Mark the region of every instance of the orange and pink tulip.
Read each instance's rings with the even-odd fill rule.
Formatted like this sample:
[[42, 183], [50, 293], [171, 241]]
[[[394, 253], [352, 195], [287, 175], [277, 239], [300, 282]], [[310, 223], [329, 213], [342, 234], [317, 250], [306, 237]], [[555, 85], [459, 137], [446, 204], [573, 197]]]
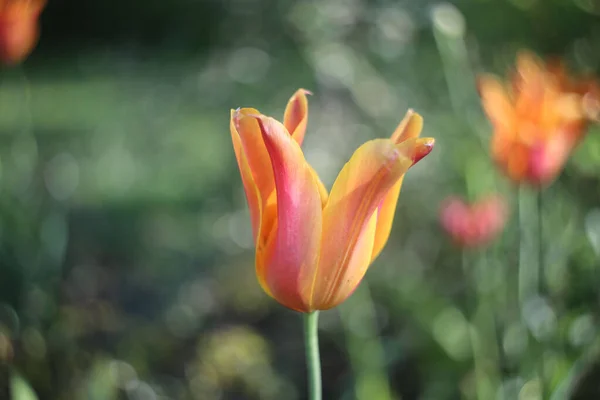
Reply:
[[547, 65], [530, 53], [524, 52], [518, 55], [516, 70], [509, 85], [504, 85], [494, 77], [484, 76], [479, 81], [479, 87], [485, 111], [494, 128], [491, 148], [492, 156], [497, 164], [509, 178], [517, 183], [526, 182], [537, 187], [549, 184], [557, 177], [574, 148], [581, 140], [585, 133], [589, 119], [597, 117], [598, 103], [598, 87], [593, 80], [575, 80], [567, 76], [563, 64], [553, 62]]
[[37, 43], [39, 36], [39, 16], [45, 5], [45, 0], [0, 0], [0, 57], [5, 64], [15, 64], [24, 60], [31, 52]]
[[369, 266], [381, 251], [388, 239], [404, 175], [410, 167], [430, 153], [435, 142], [430, 138], [419, 138], [422, 127], [422, 118], [410, 110], [390, 139], [376, 139], [363, 144], [353, 155], [340, 172], [330, 191], [325, 188], [314, 169], [308, 164], [300, 147], [306, 131], [308, 114], [307, 91], [301, 89], [296, 92], [288, 102], [282, 123], [251, 108], [231, 110], [230, 127], [233, 144], [249, 207], [256, 253], [255, 263], [258, 279], [265, 292], [288, 308], [302, 312], [329, 309], [338, 305], [351, 295], [364, 276]]

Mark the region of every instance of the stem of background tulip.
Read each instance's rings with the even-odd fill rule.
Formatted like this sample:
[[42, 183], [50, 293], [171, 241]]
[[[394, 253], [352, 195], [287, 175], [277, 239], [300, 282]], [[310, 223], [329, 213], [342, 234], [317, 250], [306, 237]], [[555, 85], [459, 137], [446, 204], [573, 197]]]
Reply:
[[[535, 194], [535, 200], [531, 194], [531, 190], [521, 184], [518, 195], [519, 203], [519, 302], [522, 309], [532, 298], [542, 296], [541, 290], [544, 286], [543, 281], [543, 266], [542, 215], [542, 193], [538, 190]], [[547, 389], [544, 374], [545, 369], [544, 362], [544, 347], [539, 338], [532, 338], [538, 342], [538, 351], [536, 355], [538, 362], [538, 373], [540, 385], [540, 393], [541, 399], [546, 400], [547, 396]]]
[[381, 400], [393, 400], [392, 392], [389, 382], [385, 365], [385, 353], [378, 335], [377, 317], [375, 307], [367, 281], [363, 281], [348, 300], [338, 308], [345, 333], [348, 353], [355, 379], [355, 399], [360, 400], [376, 399]]
[[318, 337], [318, 311], [309, 312], [304, 314], [304, 324], [305, 346], [308, 375], [308, 380], [309, 400], [322, 400], [321, 368]]
[[[468, 328], [469, 336], [469, 341], [471, 348], [471, 354], [473, 361], [473, 365], [475, 381], [475, 399], [480, 400], [486, 399], [484, 390], [487, 380], [484, 369], [482, 368], [481, 345], [478, 330], [475, 325], [473, 317], [474, 312], [470, 310], [465, 310], [468, 318], [470, 321]], [[473, 283], [471, 267], [469, 260], [469, 256], [466, 250], [462, 248], [461, 255], [461, 259], [465, 283], [467, 283], [466, 288], [468, 301], [467, 299], [467, 304], [475, 303], [473, 293], [469, 289], [474, 287], [470, 284]]]
[[464, 248], [461, 253], [462, 259], [462, 265], [467, 285], [467, 294], [470, 298], [466, 303], [477, 305], [471, 310], [465, 310], [469, 323], [468, 330], [473, 362], [475, 381], [475, 399], [482, 400], [493, 398], [498, 398], [497, 394], [501, 388], [502, 383], [500, 378], [499, 357], [497, 346], [495, 307], [489, 293], [485, 293], [480, 289], [480, 285], [474, 272], [474, 267], [486, 267], [479, 264], [488, 260], [484, 257], [480, 257]]
[[537, 228], [538, 238], [538, 292], [540, 296], [544, 296], [546, 294], [545, 275], [544, 245], [543, 238], [543, 192], [541, 189], [537, 191], [537, 212], [538, 224]]
[[518, 275], [519, 303], [521, 308], [532, 298], [538, 294], [539, 282], [539, 272], [538, 247], [534, 244], [537, 234], [535, 227], [538, 223], [537, 203], [533, 199], [532, 192], [522, 184], [518, 190], [518, 207], [519, 211], [518, 215], [519, 235], [519, 271]]
[[[537, 192], [537, 220], [538, 252], [537, 259], [538, 257], [538, 296], [545, 296], [545, 278], [544, 257], [543, 230], [543, 192], [541, 188]], [[544, 344], [540, 343], [539, 365], [540, 387], [541, 398], [544, 400], [548, 398], [548, 389], [545, 380]]]

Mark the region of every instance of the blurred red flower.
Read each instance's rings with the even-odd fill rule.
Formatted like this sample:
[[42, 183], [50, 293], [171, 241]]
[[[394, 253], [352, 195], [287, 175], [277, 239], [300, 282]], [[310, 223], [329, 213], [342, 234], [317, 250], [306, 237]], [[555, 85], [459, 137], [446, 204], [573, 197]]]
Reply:
[[508, 214], [508, 209], [503, 198], [497, 195], [492, 195], [471, 204], [466, 203], [462, 198], [452, 196], [443, 202], [440, 212], [440, 221], [443, 228], [450, 236], [456, 244], [462, 247], [475, 247], [483, 245], [494, 239], [503, 229], [506, 223]]
[[21, 62], [29, 55], [37, 43], [39, 36], [39, 16], [46, 3], [46, 0], [0, 0], [0, 57], [5, 64], [15, 64]]

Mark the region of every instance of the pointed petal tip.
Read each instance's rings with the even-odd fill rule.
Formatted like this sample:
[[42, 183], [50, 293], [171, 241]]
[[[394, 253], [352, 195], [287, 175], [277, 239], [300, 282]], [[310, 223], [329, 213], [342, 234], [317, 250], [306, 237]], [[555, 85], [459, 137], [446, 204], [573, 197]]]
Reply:
[[300, 88], [296, 90], [290, 99], [290, 101], [291, 101], [297, 98], [298, 96], [302, 96], [313, 95], [313, 92], [309, 90], [302, 88]]
[[243, 109], [240, 107], [239, 107], [235, 109], [231, 109], [231, 119], [237, 122], [240, 118], [244, 116]]
[[430, 153], [433, 149], [435, 142], [435, 138], [425, 138], [417, 140], [415, 147], [415, 151], [413, 157], [413, 165], [418, 162]]
[[404, 117], [395, 130], [391, 137], [392, 141], [398, 144], [408, 140], [413, 139], [419, 136], [422, 130], [423, 124], [423, 119], [421, 115], [416, 112], [412, 109], [408, 109]]
[[234, 110], [233, 108], [231, 111], [230, 119], [233, 124], [234, 124], [235, 128], [239, 130], [240, 128], [240, 121], [245, 117], [248, 115], [244, 113], [242, 108], [238, 107], [238, 108]]
[[239, 127], [239, 113], [240, 109], [238, 108], [236, 109], [231, 109], [230, 112], [230, 128], [232, 131], [232, 134], [234, 130], [237, 131]]
[[422, 129], [423, 121], [423, 117], [417, 112], [413, 110], [409, 110], [411, 111], [411, 118], [415, 120], [415, 121], [419, 123], [420, 129]]
[[420, 114], [413, 109], [411, 108], [409, 108], [406, 113], [404, 117], [415, 122], [422, 122], [423, 118]]
[[231, 121], [238, 120], [241, 113], [241, 108], [239, 107], [235, 109], [232, 108], [230, 111], [230, 119]]

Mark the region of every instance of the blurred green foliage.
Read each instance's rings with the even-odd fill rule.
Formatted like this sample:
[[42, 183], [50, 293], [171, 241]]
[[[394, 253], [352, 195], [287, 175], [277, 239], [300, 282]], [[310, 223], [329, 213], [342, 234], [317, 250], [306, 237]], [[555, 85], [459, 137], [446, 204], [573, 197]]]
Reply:
[[[248, 214], [227, 127], [230, 108], [253, 106], [280, 118], [288, 98], [299, 86], [312, 90], [305, 154], [329, 186], [356, 146], [372, 138], [389, 136], [409, 106], [425, 116], [424, 135], [437, 138], [436, 150], [406, 176], [391, 240], [370, 271], [356, 299], [322, 315], [321, 341], [326, 399], [396, 399], [537, 399], [538, 334], [543, 336], [545, 375], [557, 398], [597, 399], [587, 383], [597, 381], [598, 307], [600, 240], [600, 143], [594, 126], [558, 181], [546, 192], [543, 213], [549, 295], [525, 306], [517, 305], [519, 241], [529, 234], [517, 231], [517, 191], [496, 172], [487, 152], [491, 128], [481, 112], [474, 79], [480, 71], [504, 73], [521, 47], [564, 57], [576, 71], [597, 72], [600, 66], [600, 9], [594, 0], [460, 0], [451, 5], [430, 1], [313, 0], [298, 2], [245, 0], [99, 1], [50, 0], [43, 14], [40, 45], [22, 67], [3, 68], [0, 77], [0, 358], [3, 389], [12, 381], [12, 399], [305, 399], [305, 370], [300, 317], [269, 299], [256, 282]], [[440, 202], [451, 193], [473, 199], [495, 191], [510, 198], [512, 219], [503, 236], [490, 248], [462, 255], [441, 232], [437, 219]]]

